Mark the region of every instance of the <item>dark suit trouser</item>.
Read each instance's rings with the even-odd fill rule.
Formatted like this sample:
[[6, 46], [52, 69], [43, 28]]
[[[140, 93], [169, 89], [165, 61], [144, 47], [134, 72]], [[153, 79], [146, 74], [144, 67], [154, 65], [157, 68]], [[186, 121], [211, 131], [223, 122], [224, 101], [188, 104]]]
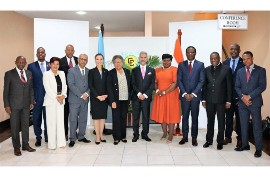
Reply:
[[88, 105], [88, 103], [86, 102], [82, 102], [81, 104], [77, 103], [71, 103], [69, 104], [70, 112], [69, 110], [70, 116], [70, 141], [75, 141], [76, 139], [76, 131], [78, 127], [79, 129], [78, 138], [79, 140], [84, 138], [85, 133], [87, 124]]
[[251, 106], [248, 107], [246, 106], [242, 107], [239, 107], [239, 112], [241, 125], [242, 141], [242, 146], [246, 146], [248, 145], [249, 135], [249, 122], [250, 116], [252, 117], [253, 131], [253, 132], [255, 143], [256, 150], [262, 150], [262, 122], [261, 111], [261, 107], [257, 107]]
[[44, 105], [43, 107], [43, 102], [36, 102], [35, 106], [34, 104], [33, 115], [33, 122], [34, 132], [37, 140], [41, 140], [42, 139], [41, 134], [42, 136], [42, 131], [41, 127], [42, 121], [42, 112], [43, 114], [44, 131], [44, 136], [45, 140], [48, 140], [47, 132], [46, 119], [46, 111]]
[[29, 146], [28, 141], [29, 143], [29, 125], [30, 111], [27, 107], [27, 109], [11, 109], [10, 120], [11, 132], [13, 147], [15, 148], [19, 148], [21, 147], [20, 138], [20, 128], [22, 132], [22, 146], [23, 148], [27, 148]]
[[236, 122], [236, 129], [237, 139], [240, 140], [241, 140], [241, 128], [239, 114], [238, 107], [236, 103], [239, 100], [234, 100], [233, 102], [232, 100], [231, 106], [230, 108], [226, 110], [226, 122], [225, 137], [229, 139], [231, 139], [232, 134], [233, 130], [233, 118], [235, 114]]
[[225, 104], [215, 104], [207, 102], [206, 101], [206, 106], [207, 118], [208, 122], [207, 123], [207, 128], [206, 141], [211, 142], [212, 144], [214, 135], [215, 115], [217, 114], [218, 126], [217, 143], [219, 144], [223, 144], [224, 139], [225, 121]]
[[149, 132], [149, 126], [150, 108], [150, 103], [147, 99], [143, 101], [140, 101], [136, 100], [132, 102], [133, 106], [133, 131], [134, 136], [137, 135], [135, 136], [139, 135], [139, 122], [141, 110], [142, 112], [142, 120], [143, 128], [141, 134], [142, 136], [146, 136]]
[[64, 123], [65, 135], [68, 135], [68, 124], [69, 118], [68, 120], [69, 116], [69, 107], [68, 96], [65, 100], [64, 111]]
[[112, 109], [113, 128], [113, 136], [114, 140], [121, 140], [126, 138], [126, 121], [128, 109], [128, 101], [119, 101], [116, 109]]
[[182, 127], [183, 137], [184, 139], [188, 139], [189, 127], [189, 117], [191, 111], [192, 122], [191, 133], [192, 138], [197, 138], [198, 132], [198, 121], [199, 109], [200, 101], [194, 100], [191, 101], [181, 100], [182, 113], [183, 117], [182, 122]]

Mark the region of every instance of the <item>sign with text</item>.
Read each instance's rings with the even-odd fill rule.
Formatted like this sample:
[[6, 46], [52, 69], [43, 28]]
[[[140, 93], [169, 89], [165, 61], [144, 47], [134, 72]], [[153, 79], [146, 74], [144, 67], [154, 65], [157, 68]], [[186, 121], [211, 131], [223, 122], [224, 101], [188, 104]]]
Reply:
[[218, 14], [218, 26], [220, 29], [224, 29], [241, 30], [247, 30], [248, 28], [248, 15], [246, 14]]

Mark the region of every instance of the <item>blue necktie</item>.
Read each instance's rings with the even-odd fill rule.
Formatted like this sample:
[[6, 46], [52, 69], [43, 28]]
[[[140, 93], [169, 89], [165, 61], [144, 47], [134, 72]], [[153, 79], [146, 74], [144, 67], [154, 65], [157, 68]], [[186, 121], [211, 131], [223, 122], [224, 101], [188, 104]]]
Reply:
[[42, 66], [40, 66], [42, 73], [42, 75], [45, 71], [44, 64], [44, 62], [41, 62], [40, 65]]
[[234, 72], [235, 68], [235, 59], [232, 59], [233, 64], [232, 65], [232, 72]]

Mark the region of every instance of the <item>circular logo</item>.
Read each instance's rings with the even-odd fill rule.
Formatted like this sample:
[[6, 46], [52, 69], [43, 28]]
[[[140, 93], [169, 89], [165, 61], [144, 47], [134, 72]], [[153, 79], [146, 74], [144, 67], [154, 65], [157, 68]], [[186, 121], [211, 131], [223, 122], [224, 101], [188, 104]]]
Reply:
[[136, 67], [138, 65], [138, 61], [137, 57], [133, 55], [131, 55], [127, 56], [124, 60], [125, 65], [128, 69], [132, 69]]

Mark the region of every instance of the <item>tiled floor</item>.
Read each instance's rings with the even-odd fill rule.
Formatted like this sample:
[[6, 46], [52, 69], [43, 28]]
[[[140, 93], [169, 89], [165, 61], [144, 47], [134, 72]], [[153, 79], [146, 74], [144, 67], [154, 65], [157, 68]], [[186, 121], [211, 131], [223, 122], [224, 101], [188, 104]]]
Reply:
[[[112, 136], [106, 136], [107, 143], [101, 143], [99, 146], [94, 143], [95, 138], [92, 133], [93, 127], [88, 127], [86, 137], [92, 141], [90, 144], [81, 143], [77, 141], [73, 148], [68, 148], [68, 141], [66, 147], [53, 150], [49, 150], [46, 143], [42, 142], [42, 146], [38, 148], [36, 152], [33, 153], [22, 151], [22, 156], [18, 157], [14, 156], [10, 138], [0, 144], [0, 166], [270, 166], [270, 156], [264, 153], [261, 158], [255, 158], [253, 155], [255, 151], [255, 147], [250, 143], [251, 151], [235, 152], [234, 149], [236, 143], [233, 137], [233, 143], [225, 146], [223, 150], [219, 151], [216, 150], [216, 142], [208, 148], [204, 148], [202, 147], [205, 142], [205, 138], [206, 130], [202, 129], [199, 130], [198, 141], [198, 146], [194, 148], [191, 144], [191, 139], [184, 145], [179, 145], [178, 143], [182, 137], [174, 137], [172, 144], [166, 144], [166, 141], [160, 141], [161, 134], [162, 136], [160, 125], [150, 125], [150, 131], [149, 136], [152, 140], [152, 142], [147, 142], [141, 139], [134, 143], [131, 142], [132, 136], [132, 128], [127, 128], [127, 135], [128, 143], [124, 143], [120, 142], [117, 146], [113, 145], [113, 140]], [[35, 139], [32, 126], [30, 129], [30, 145], [34, 148]]]

